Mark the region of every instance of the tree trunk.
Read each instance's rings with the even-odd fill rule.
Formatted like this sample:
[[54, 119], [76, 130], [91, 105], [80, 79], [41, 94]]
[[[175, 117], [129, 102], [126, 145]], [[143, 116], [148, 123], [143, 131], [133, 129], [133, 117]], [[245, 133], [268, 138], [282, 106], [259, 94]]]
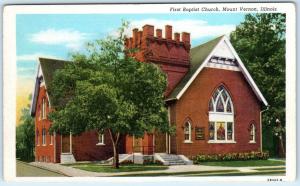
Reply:
[[279, 140], [280, 145], [279, 150], [279, 154], [280, 158], [284, 158], [285, 156], [285, 150], [283, 141], [282, 136], [283, 135], [280, 135]]
[[114, 135], [110, 129], [108, 130], [112, 141], [113, 147], [114, 156], [113, 161], [113, 167], [118, 169], [119, 167], [119, 148], [118, 150], [119, 146], [118, 148], [119, 144], [118, 146], [119, 142], [119, 138], [120, 134], [119, 133], [115, 134]]
[[114, 158], [113, 161], [113, 167], [118, 169], [119, 167], [119, 156], [118, 149], [118, 145], [113, 143]]

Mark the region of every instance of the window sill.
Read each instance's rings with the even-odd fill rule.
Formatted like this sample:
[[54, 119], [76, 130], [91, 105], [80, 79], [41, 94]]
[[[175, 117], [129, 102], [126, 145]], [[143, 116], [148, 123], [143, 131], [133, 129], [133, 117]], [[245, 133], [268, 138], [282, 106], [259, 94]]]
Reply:
[[48, 146], [45, 144], [41, 145], [44, 146]]
[[251, 141], [248, 143], [252, 144], [256, 144], [256, 141]]
[[97, 143], [96, 146], [104, 146], [106, 144], [102, 143]]
[[185, 141], [182, 143], [190, 144], [194, 142], [191, 141]]
[[217, 144], [234, 144], [237, 142], [235, 141], [219, 141], [212, 140], [208, 141], [208, 143]]

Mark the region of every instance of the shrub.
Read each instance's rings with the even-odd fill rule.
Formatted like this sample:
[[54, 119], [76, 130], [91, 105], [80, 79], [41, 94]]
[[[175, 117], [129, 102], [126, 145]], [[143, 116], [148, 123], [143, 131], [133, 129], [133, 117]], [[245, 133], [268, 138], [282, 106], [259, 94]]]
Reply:
[[198, 164], [199, 162], [216, 161], [226, 161], [245, 160], [265, 160], [269, 158], [269, 152], [256, 152], [252, 151], [254, 152], [235, 153], [219, 154], [209, 154], [211, 155], [202, 154], [192, 157], [194, 164]]

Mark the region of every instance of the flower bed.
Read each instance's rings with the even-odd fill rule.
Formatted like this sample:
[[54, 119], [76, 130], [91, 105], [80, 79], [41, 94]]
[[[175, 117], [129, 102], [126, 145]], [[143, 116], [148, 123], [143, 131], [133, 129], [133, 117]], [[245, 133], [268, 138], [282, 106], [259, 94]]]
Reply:
[[192, 157], [194, 164], [198, 164], [199, 162], [218, 161], [233, 161], [240, 160], [267, 160], [269, 157], [269, 153], [267, 152], [247, 152], [245, 153], [234, 153], [220, 154], [202, 155], [198, 155], [194, 157]]

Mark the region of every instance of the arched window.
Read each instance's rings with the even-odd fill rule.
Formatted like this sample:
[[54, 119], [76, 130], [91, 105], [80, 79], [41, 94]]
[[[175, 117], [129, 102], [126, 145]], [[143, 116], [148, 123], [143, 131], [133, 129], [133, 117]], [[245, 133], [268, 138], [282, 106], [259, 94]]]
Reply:
[[184, 142], [191, 142], [191, 124], [188, 120], [186, 123], [185, 121], [184, 128]]
[[210, 100], [209, 105], [209, 111], [212, 112], [219, 112], [232, 113], [233, 111], [233, 106], [231, 98], [229, 94], [223, 85], [219, 86], [217, 90], [213, 93], [213, 95]]
[[255, 143], [256, 142], [255, 135], [256, 132], [255, 129], [256, 131], [255, 126], [256, 125], [252, 124], [250, 126], [250, 141], [248, 142], [253, 143]]
[[44, 127], [42, 130], [42, 145], [44, 145], [45, 147], [46, 143], [46, 130]]
[[234, 118], [233, 103], [229, 93], [223, 85], [220, 85], [212, 95], [209, 102], [209, 122], [208, 126], [209, 138], [209, 143], [235, 143], [234, 138]]

